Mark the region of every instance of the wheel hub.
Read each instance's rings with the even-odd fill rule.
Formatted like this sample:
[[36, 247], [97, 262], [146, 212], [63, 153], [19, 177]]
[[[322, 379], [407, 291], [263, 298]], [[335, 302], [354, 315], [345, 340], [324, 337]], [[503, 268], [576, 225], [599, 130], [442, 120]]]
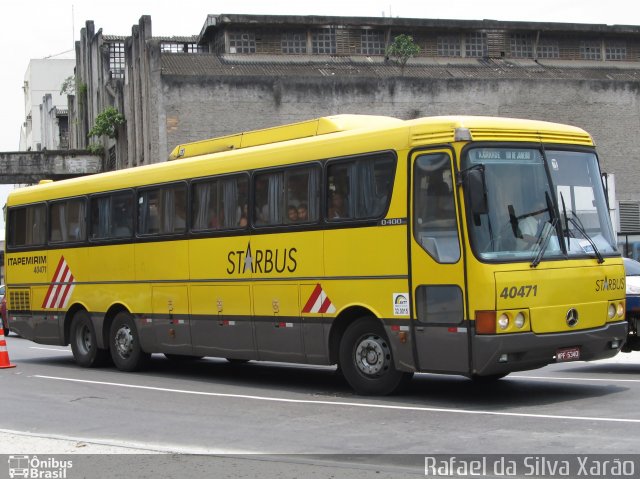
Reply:
[[88, 327], [82, 325], [77, 331], [77, 341], [76, 343], [83, 354], [87, 354], [91, 351], [92, 347], [92, 341], [91, 332]]
[[116, 332], [115, 337], [115, 346], [118, 353], [122, 358], [128, 358], [132, 352], [133, 346], [133, 336], [129, 327], [123, 326]]
[[361, 373], [368, 376], [375, 376], [379, 375], [388, 368], [390, 356], [388, 346], [384, 340], [378, 336], [369, 335], [361, 339], [358, 343], [355, 352], [355, 363]]

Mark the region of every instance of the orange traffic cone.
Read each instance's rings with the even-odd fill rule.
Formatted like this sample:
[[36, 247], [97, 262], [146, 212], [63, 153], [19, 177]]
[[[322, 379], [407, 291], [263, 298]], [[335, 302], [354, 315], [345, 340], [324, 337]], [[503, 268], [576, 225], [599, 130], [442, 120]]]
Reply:
[[6, 344], [6, 341], [4, 336], [4, 332], [3, 328], [0, 328], [0, 369], [11, 368], [15, 367], [15, 364], [11, 364], [10, 361]]

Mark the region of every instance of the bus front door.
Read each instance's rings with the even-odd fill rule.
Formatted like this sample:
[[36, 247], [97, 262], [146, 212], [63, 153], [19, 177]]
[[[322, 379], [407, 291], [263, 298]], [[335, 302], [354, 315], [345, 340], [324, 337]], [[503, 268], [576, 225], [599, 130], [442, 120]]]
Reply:
[[412, 318], [418, 370], [446, 373], [466, 374], [469, 370], [469, 352], [468, 329], [464, 319], [465, 290], [464, 285], [464, 270], [457, 214], [452, 156], [453, 152], [448, 149], [419, 151], [413, 154], [409, 189], [411, 193], [409, 228], [411, 250]]

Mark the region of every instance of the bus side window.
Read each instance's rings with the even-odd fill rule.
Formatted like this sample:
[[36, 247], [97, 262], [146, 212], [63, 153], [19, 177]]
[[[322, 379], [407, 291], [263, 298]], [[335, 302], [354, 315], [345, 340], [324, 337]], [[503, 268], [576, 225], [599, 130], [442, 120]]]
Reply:
[[326, 214], [329, 221], [339, 221], [343, 219], [364, 219], [381, 217], [385, 212], [391, 196], [395, 166], [395, 159], [388, 154], [384, 153], [360, 157], [354, 160], [345, 160], [330, 164], [328, 168], [327, 200], [328, 199]]
[[8, 224], [7, 233], [8, 246], [13, 247], [29, 246], [44, 245], [46, 238], [45, 229], [46, 208], [44, 204], [36, 204], [29, 206], [9, 209], [8, 214]]
[[281, 172], [267, 173], [256, 175], [254, 185], [255, 210], [254, 211], [255, 217], [254, 221], [257, 226], [264, 226], [281, 225], [285, 223], [283, 217], [286, 213], [284, 206], [284, 174]]
[[51, 228], [49, 239], [52, 242], [72, 242], [81, 241], [86, 239], [86, 229], [85, 224], [86, 220], [85, 209], [86, 202], [84, 198], [78, 198], [52, 203], [49, 211]]
[[115, 238], [124, 238], [131, 237], [133, 229], [133, 200], [131, 192], [123, 192], [125, 193], [115, 194], [111, 197], [111, 211], [112, 225], [111, 236]]
[[319, 216], [320, 169], [316, 166], [309, 168], [293, 168], [286, 171], [286, 179], [287, 223], [306, 223], [318, 221]]

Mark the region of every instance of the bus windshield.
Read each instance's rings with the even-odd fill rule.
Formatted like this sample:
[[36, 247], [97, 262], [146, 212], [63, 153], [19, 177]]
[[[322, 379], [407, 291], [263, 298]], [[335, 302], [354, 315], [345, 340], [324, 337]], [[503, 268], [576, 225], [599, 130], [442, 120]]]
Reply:
[[590, 257], [618, 253], [605, 199], [596, 156], [593, 152], [504, 147], [473, 147], [467, 150], [462, 169], [482, 167], [487, 206], [485, 213], [472, 212], [469, 221], [470, 236], [476, 253], [481, 259], [490, 261], [529, 260], [536, 264], [537, 259], [558, 259], [568, 257]]

